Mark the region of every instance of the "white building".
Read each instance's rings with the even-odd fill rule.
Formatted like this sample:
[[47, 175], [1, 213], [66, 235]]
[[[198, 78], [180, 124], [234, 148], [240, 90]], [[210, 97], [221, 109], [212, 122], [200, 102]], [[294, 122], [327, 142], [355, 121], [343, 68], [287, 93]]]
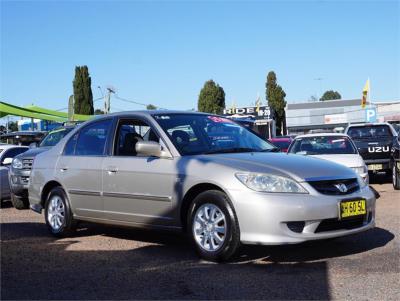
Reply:
[[286, 110], [286, 119], [288, 132], [291, 134], [300, 134], [307, 133], [311, 130], [315, 131], [319, 130], [328, 131], [341, 131], [350, 123], [372, 122], [377, 121], [381, 122], [386, 121], [400, 123], [400, 101], [386, 102], [379, 102], [367, 103], [366, 108], [361, 108], [361, 99], [353, 99], [351, 100], [335, 100], [300, 103], [292, 103], [287, 105]]

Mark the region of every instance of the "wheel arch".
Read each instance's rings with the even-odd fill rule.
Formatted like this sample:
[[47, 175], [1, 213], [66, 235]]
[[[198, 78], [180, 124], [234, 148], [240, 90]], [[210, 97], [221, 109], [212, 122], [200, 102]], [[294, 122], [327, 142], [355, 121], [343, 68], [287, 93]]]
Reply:
[[48, 195], [52, 189], [56, 187], [60, 187], [63, 188], [61, 184], [58, 181], [52, 180], [48, 182], [47, 182], [43, 188], [42, 190], [41, 197], [41, 204], [43, 208], [44, 208], [46, 200], [47, 200]]
[[189, 209], [190, 206], [192, 202], [195, 198], [196, 196], [203, 192], [211, 190], [217, 190], [222, 192], [228, 195], [221, 187], [215, 184], [209, 183], [198, 183], [190, 188], [185, 194], [182, 200], [180, 208], [180, 220], [183, 230], [186, 231], [186, 224], [187, 216]]

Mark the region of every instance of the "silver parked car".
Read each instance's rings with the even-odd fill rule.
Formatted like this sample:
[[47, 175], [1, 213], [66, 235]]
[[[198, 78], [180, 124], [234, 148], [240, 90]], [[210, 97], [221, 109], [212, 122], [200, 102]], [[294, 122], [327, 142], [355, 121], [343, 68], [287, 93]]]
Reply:
[[56, 235], [65, 235], [73, 230], [75, 221], [81, 220], [119, 225], [187, 230], [200, 256], [210, 260], [225, 260], [233, 254], [240, 244], [263, 244], [268, 245], [301, 243], [305, 241], [338, 237], [363, 231], [374, 227], [375, 197], [368, 186], [353, 170], [333, 162], [296, 155], [276, 153], [276, 148], [251, 131], [229, 119], [209, 114], [165, 111], [142, 111], [110, 114], [88, 122], [74, 130], [50, 150], [34, 158], [29, 194], [30, 208], [37, 212], [45, 211], [45, 220], [49, 230]]

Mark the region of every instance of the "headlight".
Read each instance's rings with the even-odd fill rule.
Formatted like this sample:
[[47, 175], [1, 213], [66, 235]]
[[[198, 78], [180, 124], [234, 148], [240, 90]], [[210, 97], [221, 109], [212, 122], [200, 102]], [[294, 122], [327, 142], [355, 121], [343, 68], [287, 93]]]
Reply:
[[23, 166], [22, 161], [22, 160], [18, 158], [14, 158], [12, 162], [12, 167], [16, 169], [22, 169]]
[[358, 183], [360, 187], [360, 189], [366, 188], [365, 187], [369, 184], [359, 175], [357, 176], [358, 180]]
[[265, 174], [247, 173], [237, 173], [236, 176], [241, 182], [249, 188], [256, 191], [260, 192], [281, 193], [308, 193], [300, 184], [293, 180], [289, 178], [278, 176]]
[[361, 166], [359, 167], [352, 167], [351, 169], [354, 171], [359, 175], [361, 175], [367, 173], [367, 168], [365, 166]]

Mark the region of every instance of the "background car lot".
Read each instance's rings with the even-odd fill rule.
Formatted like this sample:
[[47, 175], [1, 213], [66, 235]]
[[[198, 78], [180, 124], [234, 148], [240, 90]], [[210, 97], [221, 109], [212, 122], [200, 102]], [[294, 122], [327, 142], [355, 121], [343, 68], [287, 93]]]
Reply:
[[400, 232], [400, 193], [381, 178], [371, 178], [372, 185], [382, 194], [377, 203], [377, 224], [375, 229], [356, 235], [337, 239], [290, 246], [262, 247], [246, 247], [228, 264], [216, 264], [199, 260], [185, 239], [170, 233], [82, 224], [74, 237], [57, 240], [48, 234], [42, 216], [27, 210], [18, 211], [11, 207], [1, 209], [1, 299], [186, 299], [347, 299], [400, 300], [399, 238]]

